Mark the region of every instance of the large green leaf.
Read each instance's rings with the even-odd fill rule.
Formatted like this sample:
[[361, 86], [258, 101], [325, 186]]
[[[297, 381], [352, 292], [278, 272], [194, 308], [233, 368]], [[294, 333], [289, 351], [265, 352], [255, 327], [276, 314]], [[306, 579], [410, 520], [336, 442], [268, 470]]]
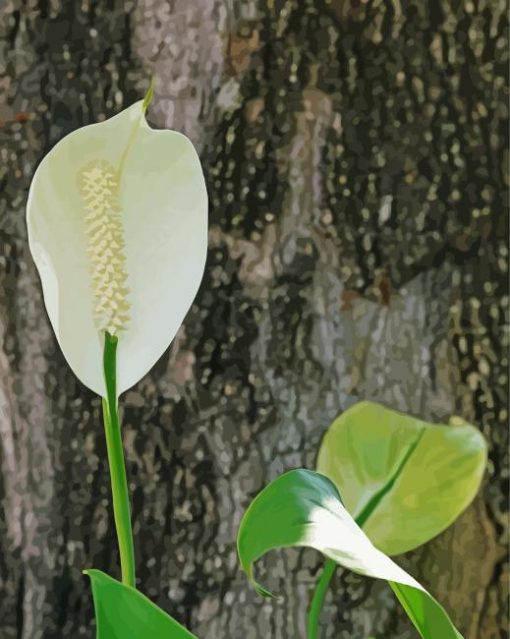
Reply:
[[97, 626], [97, 639], [198, 639], [141, 593], [133, 588], [122, 584], [101, 571], [92, 569], [85, 572], [91, 579]]
[[262, 490], [252, 502], [243, 517], [238, 534], [238, 551], [242, 567], [255, 586], [258, 592], [266, 596], [271, 594], [257, 583], [253, 574], [253, 563], [268, 551], [279, 547], [304, 546], [315, 548], [328, 558], [357, 573], [375, 578], [388, 580], [423, 639], [462, 639], [443, 608], [418, 582], [374, 546], [341, 503], [337, 489], [327, 477], [312, 471], [300, 469], [285, 473]]
[[361, 402], [346, 411], [333, 422], [323, 439], [317, 461], [317, 470], [328, 476], [335, 484], [347, 509], [360, 525], [377, 548], [390, 555], [406, 552], [426, 542], [447, 528], [469, 504], [477, 493], [486, 464], [487, 450], [484, 438], [476, 428], [456, 418], [451, 425], [434, 425], [370, 402]]

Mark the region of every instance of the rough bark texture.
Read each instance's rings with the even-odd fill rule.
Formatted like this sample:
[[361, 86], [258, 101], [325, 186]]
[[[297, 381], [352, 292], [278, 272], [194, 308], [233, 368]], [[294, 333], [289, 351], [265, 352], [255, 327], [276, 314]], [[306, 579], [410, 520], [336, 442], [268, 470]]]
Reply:
[[[312, 469], [322, 433], [337, 413], [365, 397], [437, 421], [456, 413], [480, 426], [490, 443], [490, 465], [480, 497], [449, 531], [401, 561], [445, 604], [467, 639], [505, 638], [508, 626], [507, 503], [508, 472], [506, 311], [507, 307], [507, 20], [505, 2], [494, 0], [366, 0], [280, 0], [252, 1], [188, 0], [5, 0], [0, 7], [0, 453], [0, 638], [29, 639], [94, 636], [92, 602], [82, 568], [95, 567], [117, 575], [118, 567], [99, 399], [82, 387], [68, 370], [45, 315], [38, 278], [28, 250], [24, 214], [30, 178], [43, 155], [70, 130], [112, 115], [142, 96], [153, 73], [158, 85], [149, 117], [155, 125], [180, 129], [195, 141], [204, 163], [210, 197], [210, 251], [203, 286], [177, 338], [148, 376], [122, 398], [124, 436], [132, 494], [140, 587], [203, 639], [304, 638], [304, 613], [322, 560], [312, 551], [277, 553], [259, 575], [284, 596], [282, 602], [264, 602], [251, 590], [236, 561], [235, 538], [240, 517], [253, 495], [281, 471], [303, 465]], [[386, 586], [339, 571], [324, 609], [322, 638], [416, 637]]]

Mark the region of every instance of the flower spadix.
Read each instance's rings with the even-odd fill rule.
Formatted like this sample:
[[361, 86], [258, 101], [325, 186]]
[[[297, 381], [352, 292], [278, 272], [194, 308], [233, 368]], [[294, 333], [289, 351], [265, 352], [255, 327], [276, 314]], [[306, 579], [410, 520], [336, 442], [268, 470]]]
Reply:
[[44, 157], [35, 174], [30, 189], [27, 208], [29, 245], [41, 278], [46, 308], [61, 349], [72, 370], [85, 385], [100, 395], [105, 396], [102, 359], [105, 331], [117, 337], [117, 387], [119, 395], [143, 377], [163, 353], [175, 335], [195, 296], [203, 274], [207, 247], [207, 194], [200, 162], [191, 142], [183, 135], [173, 131], [151, 129], [145, 119], [145, 102], [140, 101], [109, 120], [84, 127], [66, 136]]

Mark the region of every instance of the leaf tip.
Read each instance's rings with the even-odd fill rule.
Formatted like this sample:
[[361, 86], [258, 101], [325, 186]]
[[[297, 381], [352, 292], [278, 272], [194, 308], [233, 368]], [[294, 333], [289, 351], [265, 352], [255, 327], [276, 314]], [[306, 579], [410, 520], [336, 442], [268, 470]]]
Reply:
[[81, 571], [83, 575], [87, 576], [92, 581], [96, 578], [97, 578], [99, 570], [92, 568], [90, 569], [85, 569]]
[[256, 582], [252, 581], [254, 587], [257, 593], [258, 594], [266, 598], [277, 600], [281, 599], [281, 596], [279, 596], [273, 593]]
[[269, 590], [265, 588], [256, 581], [253, 575], [253, 566], [249, 566], [244, 568], [243, 569], [256, 592], [261, 596], [275, 600], [282, 598], [276, 595]]
[[143, 100], [142, 106], [142, 110], [143, 114], [145, 114], [148, 107], [151, 102], [153, 96], [155, 85], [155, 77], [151, 75], [151, 80], [149, 88]]

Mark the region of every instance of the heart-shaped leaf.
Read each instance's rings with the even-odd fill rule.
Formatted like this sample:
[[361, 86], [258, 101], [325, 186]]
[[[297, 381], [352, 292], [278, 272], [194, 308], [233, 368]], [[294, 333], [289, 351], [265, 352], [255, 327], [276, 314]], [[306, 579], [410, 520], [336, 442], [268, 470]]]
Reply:
[[478, 491], [486, 464], [487, 448], [484, 438], [476, 428], [455, 417], [450, 426], [430, 424], [371, 402], [361, 402], [347, 410], [333, 422], [323, 439], [317, 461], [317, 470], [332, 480], [342, 496], [343, 503], [377, 548], [390, 555], [400, 554], [423, 544], [447, 528], [471, 502]]
[[99, 570], [92, 569], [85, 572], [91, 580], [97, 627], [97, 639], [197, 639], [196, 637], [137, 590], [121, 583]]
[[253, 563], [268, 551], [279, 547], [304, 546], [315, 548], [328, 558], [357, 573], [375, 578], [388, 580], [423, 639], [462, 639], [443, 608], [418, 582], [374, 546], [344, 507], [335, 486], [327, 477], [312, 471], [298, 469], [283, 474], [262, 490], [252, 502], [243, 517], [238, 534], [238, 549], [241, 565], [259, 593], [268, 596], [269, 592], [256, 583], [253, 574]]

